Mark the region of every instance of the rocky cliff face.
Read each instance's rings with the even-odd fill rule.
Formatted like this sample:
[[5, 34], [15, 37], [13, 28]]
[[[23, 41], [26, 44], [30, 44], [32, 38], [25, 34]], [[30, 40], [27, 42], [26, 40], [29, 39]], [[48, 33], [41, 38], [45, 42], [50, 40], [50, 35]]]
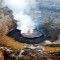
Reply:
[[[12, 14], [9, 15], [10, 11], [7, 10], [7, 12], [5, 8], [0, 8], [0, 33], [8, 34], [6, 33], [12, 29], [13, 26], [14, 28], [14, 23], [12, 17], [11, 18]], [[12, 22], [13, 22], [13, 23], [12, 24]]]
[[4, 10], [0, 9], [0, 32], [6, 34], [8, 30], [8, 22], [11, 20], [8, 15], [5, 16], [3, 11]]

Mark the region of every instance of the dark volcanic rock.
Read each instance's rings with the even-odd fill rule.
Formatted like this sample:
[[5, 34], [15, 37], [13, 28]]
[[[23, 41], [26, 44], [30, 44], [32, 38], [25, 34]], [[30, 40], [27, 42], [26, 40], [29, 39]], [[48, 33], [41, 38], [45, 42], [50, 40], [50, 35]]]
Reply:
[[[13, 38], [18, 41], [25, 43], [36, 44], [41, 42], [49, 38], [48, 34], [49, 34], [48, 30], [45, 28], [44, 27], [44, 26], [38, 23], [37, 22], [34, 30], [32, 34], [30, 35], [23, 35], [21, 34], [21, 30], [16, 29], [14, 30], [13, 30], [7, 34], [9, 36]], [[28, 31], [28, 33], [29, 33], [29, 32]]]
[[36, 37], [31, 38], [22, 36], [20, 32], [22, 31], [16, 29], [14, 30], [13, 30], [6, 35], [9, 36], [13, 38], [17, 41], [25, 43], [34, 44], [40, 43], [41, 42], [45, 40], [46, 39], [48, 39], [48, 36], [46, 36], [43, 34], [42, 36]]

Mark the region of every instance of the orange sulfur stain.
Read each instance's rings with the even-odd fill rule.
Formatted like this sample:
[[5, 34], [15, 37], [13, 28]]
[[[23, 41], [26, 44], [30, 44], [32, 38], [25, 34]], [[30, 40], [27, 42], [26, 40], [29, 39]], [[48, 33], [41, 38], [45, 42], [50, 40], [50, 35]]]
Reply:
[[45, 46], [44, 49], [45, 52], [47, 53], [56, 51], [60, 51], [60, 47], [55, 47]]
[[0, 45], [8, 46], [9, 47], [15, 49], [20, 49], [24, 47], [25, 46], [29, 46], [29, 44], [25, 44], [20, 42], [18, 42], [11, 38], [5, 35], [1, 36], [3, 35], [0, 35]]

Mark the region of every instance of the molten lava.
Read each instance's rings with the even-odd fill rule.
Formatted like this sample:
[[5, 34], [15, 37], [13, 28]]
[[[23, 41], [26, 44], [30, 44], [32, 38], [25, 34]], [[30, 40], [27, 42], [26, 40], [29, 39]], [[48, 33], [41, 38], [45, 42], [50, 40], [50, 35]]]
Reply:
[[21, 34], [24, 36], [32, 36], [33, 32], [33, 30], [31, 29], [26, 29], [23, 31], [22, 29]]

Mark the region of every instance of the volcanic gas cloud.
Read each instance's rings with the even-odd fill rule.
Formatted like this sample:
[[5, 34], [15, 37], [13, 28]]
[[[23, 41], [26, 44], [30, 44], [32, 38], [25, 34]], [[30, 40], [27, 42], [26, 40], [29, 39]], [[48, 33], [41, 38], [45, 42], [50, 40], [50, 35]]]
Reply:
[[[6, 6], [13, 11], [13, 15], [15, 20], [17, 20], [17, 29], [21, 30], [21, 33], [26, 33], [29, 31], [31, 33], [32, 33], [34, 28], [35, 28], [35, 24], [32, 19], [32, 18], [29, 13], [31, 12], [32, 8], [34, 8], [36, 7], [36, 0], [4, 0], [3, 6]], [[32, 6], [33, 6], [34, 7], [32, 7]], [[27, 35], [28, 35], [29, 34], [27, 34]]]

